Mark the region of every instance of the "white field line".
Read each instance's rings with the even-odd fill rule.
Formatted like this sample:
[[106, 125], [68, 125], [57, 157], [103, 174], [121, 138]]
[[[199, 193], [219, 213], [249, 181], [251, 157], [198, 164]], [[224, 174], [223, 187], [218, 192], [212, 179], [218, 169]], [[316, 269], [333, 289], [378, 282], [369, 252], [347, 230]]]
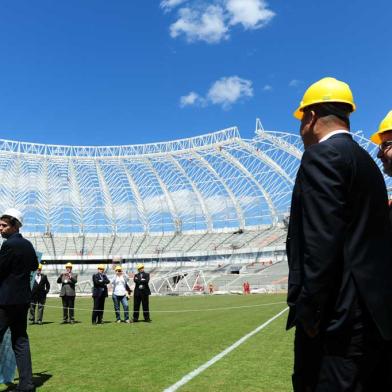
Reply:
[[[277, 305], [286, 303], [286, 301], [281, 301], [277, 302], [273, 302], [260, 304], [249, 305], [235, 306], [212, 308], [207, 308], [203, 309], [203, 308], [196, 309], [164, 310], [155, 310], [149, 312], [151, 313], [180, 313], [201, 312], [218, 311], [223, 310], [227, 310], [242, 309], [267, 306]], [[91, 312], [96, 309], [88, 309], [78, 308], [68, 308], [70, 309], [74, 309], [74, 311], [82, 311]], [[54, 306], [45, 304], [44, 307], [48, 308], [59, 309], [63, 309], [63, 306]], [[103, 312], [108, 313], [106, 312], [112, 313], [116, 312], [113, 310], [104, 310]], [[100, 311], [102, 310], [97, 310]]]
[[224, 357], [232, 351], [238, 347], [251, 337], [258, 333], [259, 331], [263, 329], [272, 322], [279, 317], [289, 309], [287, 307], [264, 323], [259, 326], [255, 329], [246, 335], [241, 338], [233, 344], [217, 355], [196, 369], [190, 372], [177, 382], [164, 390], [163, 392], [174, 392], [197, 376], [205, 370], [211, 366]]

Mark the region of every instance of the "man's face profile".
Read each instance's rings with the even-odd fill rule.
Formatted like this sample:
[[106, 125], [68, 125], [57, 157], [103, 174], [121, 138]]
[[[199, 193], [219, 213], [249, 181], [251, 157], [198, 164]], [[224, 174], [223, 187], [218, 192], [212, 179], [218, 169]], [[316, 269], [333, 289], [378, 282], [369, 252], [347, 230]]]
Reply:
[[17, 229], [8, 222], [6, 220], [0, 219], [0, 233], [3, 238], [8, 238], [13, 234], [17, 232]]
[[388, 143], [392, 141], [392, 131], [388, 131], [380, 134], [381, 142], [379, 151], [377, 155], [378, 157], [381, 161], [383, 165], [383, 170], [385, 174], [392, 177], [392, 143]]

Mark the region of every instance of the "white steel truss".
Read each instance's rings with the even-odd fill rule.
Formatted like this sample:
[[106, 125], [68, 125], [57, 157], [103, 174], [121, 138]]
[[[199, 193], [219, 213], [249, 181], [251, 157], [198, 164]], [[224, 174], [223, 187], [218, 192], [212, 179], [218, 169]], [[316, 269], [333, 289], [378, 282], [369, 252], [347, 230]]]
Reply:
[[[255, 138], [243, 140], [235, 127], [197, 137], [167, 142], [139, 145], [95, 147], [87, 146], [61, 146], [0, 140], [0, 210], [10, 207], [20, 208], [25, 216], [25, 231], [35, 233], [74, 235], [75, 252], [85, 255], [86, 249], [93, 246], [92, 242], [84, 243], [83, 234], [138, 234], [133, 245], [134, 249], [144, 250], [146, 242], [141, 239], [143, 233], [168, 233], [193, 231], [202, 233], [272, 224], [283, 219], [289, 211], [293, 184], [303, 151], [302, 142], [299, 136], [292, 133], [265, 131], [258, 119]], [[377, 147], [357, 131], [352, 136], [376, 159]], [[156, 250], [168, 245], [157, 239]], [[392, 189], [392, 179], [385, 177], [388, 188]], [[108, 240], [112, 245], [116, 243], [115, 236]], [[45, 243], [50, 246], [50, 234]], [[104, 239], [100, 238], [95, 247]], [[180, 239], [174, 238], [174, 243]]]

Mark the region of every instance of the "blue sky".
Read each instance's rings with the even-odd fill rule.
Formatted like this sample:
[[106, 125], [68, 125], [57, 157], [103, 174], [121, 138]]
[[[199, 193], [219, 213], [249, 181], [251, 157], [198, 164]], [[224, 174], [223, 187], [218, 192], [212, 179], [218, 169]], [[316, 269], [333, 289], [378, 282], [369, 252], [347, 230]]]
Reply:
[[0, 8], [0, 138], [58, 144], [100, 145], [145, 143], [193, 136], [235, 125], [239, 127], [243, 137], [252, 137], [256, 117], [260, 117], [265, 129], [297, 132], [298, 122], [291, 116], [308, 85], [323, 76], [334, 76], [351, 84], [358, 110], [352, 117], [352, 129], [362, 129], [368, 137], [392, 105], [391, 1], [381, 0], [376, 2], [331, 0], [327, 1], [239, 0], [62, 0], [1, 0]]

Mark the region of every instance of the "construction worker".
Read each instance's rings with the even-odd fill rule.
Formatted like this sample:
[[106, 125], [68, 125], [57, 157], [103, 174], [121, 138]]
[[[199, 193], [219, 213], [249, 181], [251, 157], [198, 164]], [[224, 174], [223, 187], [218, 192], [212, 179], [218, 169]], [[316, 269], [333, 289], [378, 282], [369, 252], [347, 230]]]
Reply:
[[16, 356], [9, 357], [11, 349], [7, 346], [6, 355], [0, 357], [0, 370], [13, 366], [15, 357], [19, 375], [19, 383], [15, 390], [32, 391], [36, 389], [33, 383], [31, 355], [27, 328], [27, 315], [31, 301], [30, 274], [38, 268], [38, 262], [36, 253], [31, 243], [22, 236], [19, 231], [23, 224], [23, 214], [15, 208], [8, 208], [0, 217], [0, 234], [6, 240], [1, 244], [0, 255], [0, 346], [7, 329], [11, 331], [12, 350]]
[[102, 324], [105, 300], [108, 295], [108, 291], [107, 286], [110, 282], [107, 276], [104, 272], [106, 268], [104, 264], [99, 264], [97, 268], [98, 272], [92, 276], [93, 284], [93, 292], [92, 294], [93, 300], [92, 325], [98, 324]]
[[[378, 131], [373, 134], [370, 139], [375, 143], [379, 145], [379, 150], [377, 156], [381, 161], [383, 165], [383, 172], [392, 178], [392, 109], [381, 122]], [[392, 204], [390, 199], [390, 219], [392, 223]]]
[[60, 298], [62, 298], [63, 312], [63, 319], [62, 324], [68, 324], [66, 323], [75, 324], [74, 312], [74, 308], [75, 300], [76, 293], [75, 286], [77, 282], [77, 275], [72, 272], [73, 264], [69, 262], [65, 266], [65, 272], [61, 273], [57, 280], [57, 283], [61, 284]]
[[134, 304], [133, 321], [137, 322], [139, 318], [139, 314], [140, 304], [142, 304], [143, 310], [144, 322], [151, 322], [149, 307], [149, 296], [151, 293], [149, 286], [149, 281], [150, 277], [148, 273], [144, 272], [144, 265], [140, 263], [137, 266], [138, 273], [134, 277], [135, 288], [134, 291]]
[[287, 253], [289, 268], [288, 304], [290, 308], [286, 329], [295, 326], [294, 371], [292, 379], [294, 391], [359, 391], [390, 390], [374, 386], [381, 380], [376, 380], [377, 367], [385, 354], [386, 342], [392, 340], [392, 246], [388, 216], [387, 195], [383, 176], [370, 155], [355, 142], [350, 134], [350, 115], [356, 108], [350, 87], [344, 82], [331, 78], [323, 78], [308, 88], [294, 116], [301, 121], [300, 132], [305, 149], [297, 175], [293, 191], [287, 241]]
[[[42, 325], [43, 313], [47, 295], [50, 289], [50, 284], [46, 275], [42, 273], [42, 264], [39, 264], [37, 271], [34, 278], [32, 289], [32, 298], [30, 306], [30, 315], [29, 319], [31, 324], [35, 324]], [[38, 314], [37, 321], [35, 321], [35, 310], [38, 305]]]
[[375, 143], [379, 145], [379, 151], [377, 156], [382, 161], [384, 173], [391, 177], [392, 177], [392, 122], [392, 109], [381, 122], [378, 131], [373, 134], [370, 139]]

